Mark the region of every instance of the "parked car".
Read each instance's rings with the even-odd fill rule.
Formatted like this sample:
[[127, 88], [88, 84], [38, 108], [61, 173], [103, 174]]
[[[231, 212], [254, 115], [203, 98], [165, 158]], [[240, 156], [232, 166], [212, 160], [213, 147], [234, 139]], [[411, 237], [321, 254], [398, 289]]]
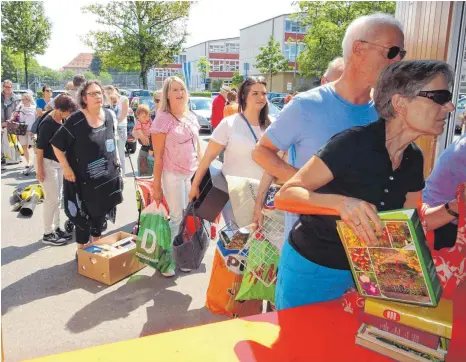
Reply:
[[268, 102], [269, 108], [269, 116], [271, 119], [271, 121], [275, 121], [276, 117], [277, 117], [281, 110], [274, 104], [270, 102]]
[[151, 111], [154, 106], [154, 101], [152, 96], [137, 96], [133, 98], [130, 103], [130, 108], [135, 112], [137, 108], [140, 104], [146, 104], [149, 108]]
[[61, 94], [65, 93], [67, 91], [63, 89], [61, 90], [53, 90], [52, 95], [52, 99], [56, 97]]
[[220, 93], [221, 92], [211, 92], [211, 98], [216, 98]]
[[462, 129], [463, 122], [466, 122], [466, 97], [461, 97], [461, 95], [460, 94], [460, 99], [457, 101], [455, 115], [455, 130], [461, 132], [461, 127]]
[[285, 97], [275, 97], [270, 100], [270, 104], [271, 103], [278, 107], [280, 110], [284, 107], [285, 103]]
[[270, 92], [268, 93], [267, 94], [267, 98], [269, 101], [273, 99], [273, 98], [282, 97], [286, 97], [287, 95], [287, 93]]
[[129, 94], [128, 96], [130, 105], [134, 97], [148, 96], [151, 97], [151, 94], [149, 90], [137, 89], [132, 89], [134, 90], [129, 90]]
[[210, 133], [213, 131], [210, 119], [211, 117], [213, 98], [197, 97], [190, 97], [188, 104], [190, 111], [195, 114], [200, 125], [202, 131], [206, 131]]

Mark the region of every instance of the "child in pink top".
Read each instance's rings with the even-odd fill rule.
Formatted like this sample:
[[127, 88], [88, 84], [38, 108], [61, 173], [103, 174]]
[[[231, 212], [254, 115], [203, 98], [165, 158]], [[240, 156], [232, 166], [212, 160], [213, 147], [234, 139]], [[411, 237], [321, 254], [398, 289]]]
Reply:
[[136, 116], [137, 120], [133, 129], [133, 136], [138, 139], [142, 146], [139, 153], [138, 160], [138, 170], [139, 176], [151, 176], [153, 172], [154, 159], [153, 154], [154, 154], [151, 139], [151, 130], [152, 122], [150, 116], [150, 110], [148, 106], [144, 104], [138, 106], [136, 112]]

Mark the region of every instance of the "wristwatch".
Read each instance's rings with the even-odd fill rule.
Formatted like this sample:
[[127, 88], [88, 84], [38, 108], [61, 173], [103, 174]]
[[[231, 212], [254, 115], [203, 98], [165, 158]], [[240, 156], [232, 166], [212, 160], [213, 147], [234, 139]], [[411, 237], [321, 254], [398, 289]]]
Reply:
[[460, 217], [458, 216], [460, 215], [456, 212], [450, 209], [449, 202], [446, 202], [444, 205], [445, 208], [448, 213], [456, 218]]

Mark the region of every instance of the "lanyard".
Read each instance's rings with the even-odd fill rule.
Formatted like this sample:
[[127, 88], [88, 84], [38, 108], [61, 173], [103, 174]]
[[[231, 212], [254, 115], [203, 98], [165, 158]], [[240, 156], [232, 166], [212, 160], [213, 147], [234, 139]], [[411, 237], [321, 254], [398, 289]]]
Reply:
[[240, 113], [241, 116], [248, 126], [254, 138], [256, 143], [258, 142], [258, 139], [251, 126], [249, 122], [246, 118], [243, 113]]

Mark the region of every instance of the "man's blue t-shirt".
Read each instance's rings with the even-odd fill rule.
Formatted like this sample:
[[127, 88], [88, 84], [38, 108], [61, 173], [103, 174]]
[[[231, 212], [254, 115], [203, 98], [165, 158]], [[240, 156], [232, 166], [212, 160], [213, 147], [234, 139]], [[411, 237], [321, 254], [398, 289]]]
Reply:
[[42, 98], [41, 98], [37, 100], [36, 104], [36, 108], [41, 108], [39, 109], [45, 110], [46, 104], [45, 100]]
[[[351, 127], [364, 125], [377, 120], [378, 116], [372, 101], [362, 105], [354, 105], [345, 100], [336, 93], [331, 83], [299, 94], [279, 113], [275, 122], [267, 129], [266, 134], [273, 144], [282, 151], [289, 150], [291, 146], [295, 146], [296, 158], [293, 164], [290, 151], [288, 162], [297, 168], [301, 168], [332, 136]], [[298, 218], [298, 215], [287, 213], [285, 224], [285, 238], [287, 238], [292, 227]]]
[[456, 198], [456, 191], [459, 184], [466, 182], [466, 134], [465, 134], [443, 151], [427, 181], [423, 194], [423, 201], [432, 207], [441, 205]]

